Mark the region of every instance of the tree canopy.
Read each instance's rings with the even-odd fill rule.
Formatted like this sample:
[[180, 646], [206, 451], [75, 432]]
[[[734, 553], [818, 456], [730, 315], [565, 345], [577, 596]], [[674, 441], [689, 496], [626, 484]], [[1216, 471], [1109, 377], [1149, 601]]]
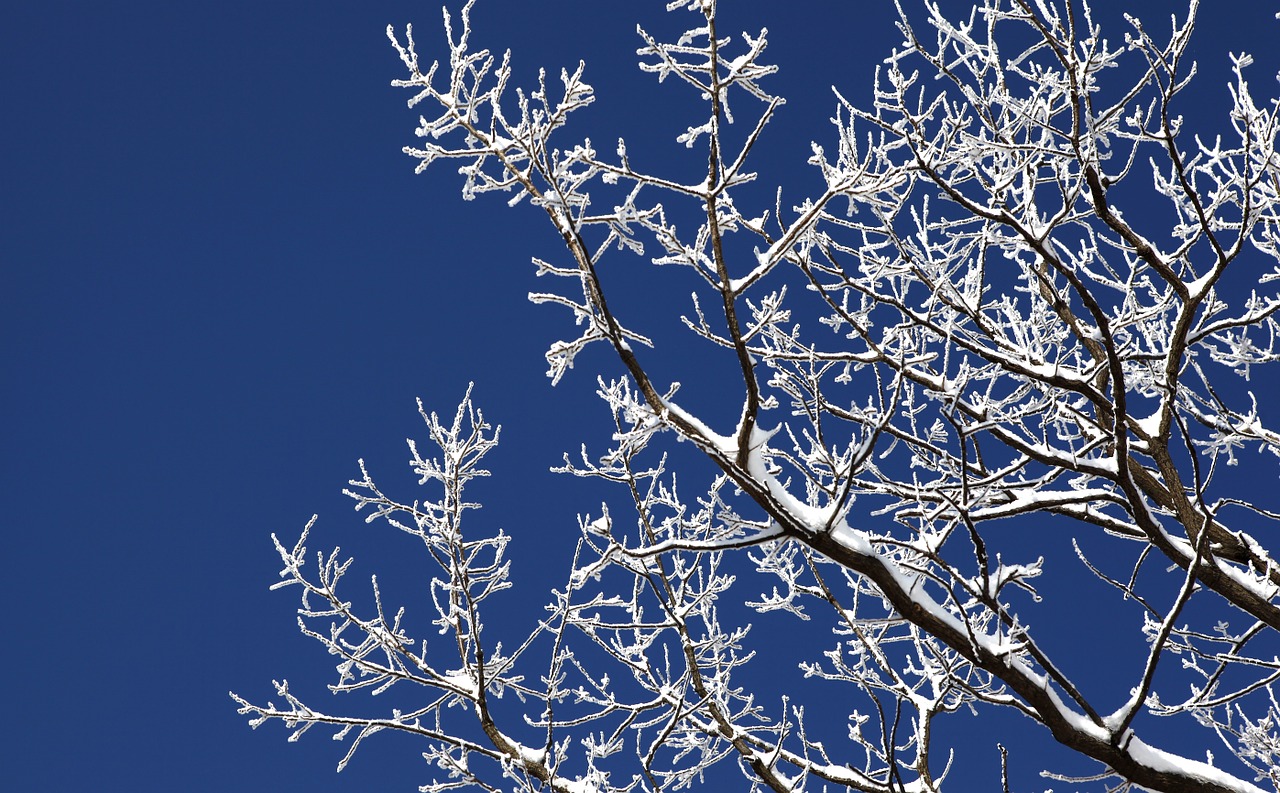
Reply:
[[[444, 16], [448, 57], [421, 61], [413, 29], [388, 30], [418, 122], [417, 169], [455, 165], [467, 200], [492, 192], [542, 213], [565, 247], [560, 259], [534, 261], [553, 286], [529, 298], [568, 311], [571, 330], [547, 348], [548, 377], [576, 388], [588, 368], [610, 418], [608, 444], [564, 457], [563, 473], [602, 481], [602, 504], [583, 513], [563, 584], [549, 594], [545, 615], [523, 635], [490, 636], [483, 618], [518, 581], [506, 533], [477, 526], [466, 490], [500, 438], [468, 393], [450, 419], [423, 408], [428, 444], [409, 443], [421, 494], [386, 493], [364, 464], [347, 492], [367, 517], [417, 537], [432, 568], [431, 603], [385, 604], [375, 578], [368, 609], [337, 591], [350, 562], [338, 552], [309, 556], [310, 523], [296, 543], [277, 540], [284, 586], [302, 593], [299, 627], [340, 659], [334, 691], [384, 693], [402, 704], [373, 717], [327, 713], [279, 681], [276, 705], [235, 698], [254, 725], [280, 719], [298, 733], [327, 724], [349, 741], [348, 760], [364, 738], [386, 729], [419, 735], [433, 775], [422, 790], [672, 791], [741, 773], [751, 790], [940, 791], [965, 771], [944, 737], [946, 722], [1011, 712], [1060, 752], [1035, 756], [1043, 775], [1077, 788], [1224, 791], [1280, 789], [1277, 635], [1280, 571], [1268, 546], [1278, 513], [1273, 492], [1240, 492], [1231, 474], [1244, 452], [1274, 468], [1280, 444], [1250, 377], [1279, 358], [1280, 182], [1276, 100], [1254, 99], [1245, 55], [1234, 55], [1229, 117], [1189, 124], [1179, 99], [1195, 73], [1188, 54], [1197, 2], [1163, 34], [1134, 19], [1118, 39], [1104, 34], [1085, 1], [984, 0], [962, 16], [928, 1], [919, 15], [900, 6], [899, 40], [875, 74], [870, 106], [837, 94], [832, 128], [812, 145], [813, 189], [798, 197], [762, 180], [768, 125], [785, 101], [771, 92], [766, 30], [731, 36], [717, 26], [716, 0], [676, 0], [667, 9], [693, 21], [674, 42], [640, 30], [639, 67], [703, 103], [676, 142], [705, 156], [698, 169], [671, 174], [629, 155], [625, 137], [603, 147], [573, 134], [573, 117], [596, 98], [583, 65], [517, 88], [509, 56], [471, 46], [470, 8]], [[838, 705], [756, 695], [753, 644], [781, 642]], [[668, 342], [671, 323], [709, 360], [718, 409], [683, 402], [675, 376], [685, 346]], [[673, 268], [691, 292], [682, 308], [627, 285]], [[1106, 605], [1093, 619], [1129, 633], [1127, 642], [1079, 631], [1062, 599]], [[749, 626], [750, 611], [805, 623], [810, 643]], [[1078, 567], [1077, 592], [1040, 589], [1047, 568]], [[1087, 671], [1102, 664], [1123, 684], [1102, 690]]]

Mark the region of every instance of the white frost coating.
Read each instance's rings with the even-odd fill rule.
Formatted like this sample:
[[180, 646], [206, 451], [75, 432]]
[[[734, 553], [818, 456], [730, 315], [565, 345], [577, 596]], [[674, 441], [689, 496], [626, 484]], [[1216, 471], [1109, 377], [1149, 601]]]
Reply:
[[511, 740], [508, 736], [503, 736], [515, 746], [521, 757], [522, 761], [530, 765], [540, 765], [546, 762], [547, 754], [545, 748], [534, 749], [519, 743]]
[[1135, 735], [1130, 738], [1125, 751], [1139, 763], [1155, 770], [1189, 776], [1197, 779], [1206, 784], [1214, 784], [1241, 793], [1268, 793], [1265, 790], [1235, 777], [1220, 769], [1205, 763], [1174, 755], [1148, 745]]
[[718, 434], [694, 415], [686, 411], [674, 402], [665, 398], [662, 403], [665, 410], [672, 415], [678, 417], [683, 421], [691, 426], [718, 451], [727, 455], [733, 454], [735, 447], [734, 440], [730, 437]]
[[1135, 422], [1142, 432], [1148, 436], [1154, 438], [1159, 436], [1161, 418], [1163, 413], [1163, 409], [1157, 409], [1154, 413], [1144, 418], [1136, 420]]
[[1047, 677], [1040, 676], [1040, 686], [1052, 700], [1059, 715], [1077, 731], [1090, 736], [1096, 740], [1103, 741], [1110, 740], [1111, 733], [1103, 726], [1096, 723], [1087, 716], [1076, 711], [1063, 702], [1057, 691], [1049, 682]]
[[852, 529], [845, 520], [841, 520], [831, 530], [831, 538], [844, 547], [856, 553], [864, 555], [873, 555], [874, 551], [866, 533]]
[[1039, 491], [1028, 488], [1012, 488], [1008, 491], [1014, 496], [1012, 501], [972, 511], [970, 516], [976, 520], [980, 520], [1028, 512], [1033, 510], [1062, 505], [1085, 503], [1104, 500], [1112, 495], [1112, 491], [1105, 488], [1082, 489], [1065, 491]]
[[460, 671], [445, 676], [445, 684], [451, 687], [462, 691], [472, 698], [478, 697], [479, 691], [476, 681], [466, 672]]
[[768, 431], [756, 426], [752, 428], [747, 459], [747, 468], [752, 477], [766, 488], [771, 497], [789, 514], [800, 520], [810, 534], [817, 534], [827, 528], [833, 508], [822, 508], [811, 506], [797, 498], [768, 471], [764, 452], [770, 439], [780, 430], [781, 426]]
[[1222, 574], [1228, 577], [1263, 601], [1270, 601], [1280, 595], [1280, 587], [1269, 580], [1261, 578], [1248, 570], [1215, 559], [1214, 563]]
[[1219, 273], [1211, 269], [1198, 278], [1186, 284], [1191, 301], [1199, 300], [1212, 282], [1218, 277]]

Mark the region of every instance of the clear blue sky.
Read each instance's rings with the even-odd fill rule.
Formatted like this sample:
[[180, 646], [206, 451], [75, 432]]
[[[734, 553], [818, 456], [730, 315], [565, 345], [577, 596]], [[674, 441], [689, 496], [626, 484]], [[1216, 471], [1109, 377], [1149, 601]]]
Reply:
[[[411, 740], [373, 740], [345, 773], [332, 773], [342, 750], [317, 731], [290, 745], [277, 724], [252, 734], [225, 692], [266, 699], [272, 677], [287, 676], [323, 702], [331, 661], [295, 631], [292, 594], [266, 592], [278, 568], [267, 535], [293, 537], [313, 512], [321, 513], [319, 546], [349, 545], [369, 570], [399, 563], [353, 514], [340, 491], [362, 455], [378, 470], [400, 475], [406, 435], [419, 434], [413, 398], [448, 412], [472, 379], [489, 416], [506, 427], [484, 518], [516, 535], [524, 565], [547, 560], [546, 580], [529, 579], [533, 600], [562, 575], [576, 512], [596, 509], [600, 494], [545, 472], [604, 420], [588, 369], [572, 373], [555, 391], [543, 376], [542, 350], [565, 323], [558, 311], [528, 305], [533, 255], [555, 257], [557, 240], [538, 213], [491, 196], [464, 205], [447, 164], [419, 177], [399, 148], [411, 143], [416, 117], [389, 83], [402, 69], [382, 30], [413, 20], [422, 54], [443, 52], [436, 2], [104, 2], [8, 2], [0, 12], [0, 465], [3, 485], [5, 722], [0, 787], [16, 791], [299, 791], [414, 790], [423, 778]], [[658, 100], [678, 93], [634, 69], [635, 23], [666, 30], [665, 2], [482, 0], [474, 17], [478, 44], [513, 51], [518, 82], [582, 59], [601, 100], [586, 113], [585, 133], [610, 142], [620, 133], [661, 156], [687, 157], [672, 139], [692, 119], [665, 117]], [[828, 140], [832, 82], [854, 100], [867, 100], [871, 70], [897, 39], [884, 2], [722, 2], [721, 31], [769, 29], [777, 91], [790, 102], [764, 139], [772, 168], [804, 174], [809, 140]], [[1206, 6], [1195, 50], [1203, 71], [1190, 102], [1225, 121], [1227, 50], [1250, 50], [1261, 57], [1253, 73], [1260, 95], [1274, 95], [1274, 5], [1247, 0]], [[1123, 4], [1162, 26], [1173, 3]]]

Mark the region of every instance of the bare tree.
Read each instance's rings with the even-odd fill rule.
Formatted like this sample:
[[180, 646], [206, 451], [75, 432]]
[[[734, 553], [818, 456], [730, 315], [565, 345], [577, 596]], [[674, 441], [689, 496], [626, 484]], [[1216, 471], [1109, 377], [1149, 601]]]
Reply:
[[[675, 44], [641, 33], [641, 69], [688, 86], [707, 107], [679, 142], [707, 152], [707, 170], [678, 177], [647, 172], [619, 140], [615, 153], [558, 141], [570, 115], [594, 100], [581, 68], [527, 91], [510, 89], [510, 59], [469, 47], [469, 8], [445, 20], [450, 56], [423, 68], [411, 31], [387, 32], [409, 74], [398, 81], [421, 111], [419, 171], [442, 158], [460, 163], [465, 198], [496, 190], [543, 210], [569, 257], [535, 265], [566, 288], [530, 296], [569, 309], [579, 328], [546, 353], [555, 382], [589, 343], [611, 346], [623, 370], [597, 381], [614, 421], [612, 447], [565, 458], [564, 472], [605, 480], [631, 497], [635, 515], [585, 514], [568, 578], [529, 635], [498, 643], [481, 633], [487, 599], [512, 584], [506, 534], [472, 534], [464, 490], [499, 437], [466, 396], [451, 422], [424, 411], [432, 452], [411, 445], [413, 469], [433, 495], [397, 501], [364, 471], [348, 491], [360, 510], [419, 539], [438, 568], [432, 587], [435, 626], [449, 640], [428, 650], [374, 588], [373, 610], [360, 612], [337, 589], [350, 560], [323, 553], [309, 569], [304, 544], [278, 544], [284, 585], [302, 591], [301, 629], [341, 659], [335, 692], [417, 686], [429, 695], [377, 719], [316, 711], [278, 682], [279, 705], [235, 698], [254, 726], [278, 719], [300, 733], [320, 723], [360, 740], [383, 729], [420, 735], [436, 777], [421, 790], [675, 791], [738, 769], [754, 790], [937, 791], [952, 764], [933, 727], [950, 713], [1011, 710], [1097, 769], [1090, 777], [1043, 772], [1073, 787], [1175, 791], [1280, 791], [1279, 567], [1263, 541], [1278, 517], [1257, 494], [1237, 492], [1227, 471], [1245, 446], [1280, 455], [1280, 435], [1266, 426], [1248, 385], [1251, 370], [1279, 358], [1280, 167], [1276, 102], [1256, 103], [1245, 78], [1248, 56], [1233, 57], [1232, 110], [1219, 138], [1184, 134], [1178, 98], [1194, 72], [1186, 58], [1197, 2], [1163, 39], [1134, 21], [1119, 46], [1104, 39], [1084, 0], [985, 0], [961, 23], [927, 0], [919, 22], [899, 7], [902, 43], [877, 73], [869, 110], [837, 96], [834, 143], [812, 147], [821, 190], [761, 207], [751, 163], [762, 130], [783, 101], [769, 92], [764, 32], [734, 40], [717, 30], [716, 0], [674, 0], [667, 8], [697, 20]], [[1128, 682], [1128, 695], [1112, 702], [1072, 678], [1043, 642], [1056, 628], [1035, 587], [1046, 561], [1002, 542], [995, 526], [1039, 526], [1052, 516], [1051, 532], [1077, 537], [1078, 560], [1113, 600], [1116, 616], [1146, 637], [1140, 653], [1085, 649]], [[682, 407], [638, 316], [621, 316], [601, 260], [628, 255], [686, 268], [695, 290], [686, 328], [733, 361], [739, 374], [717, 388], [740, 407], [732, 427]], [[826, 621], [828, 645], [797, 648], [805, 674], [844, 685], [848, 724], [808, 717], [802, 702], [763, 703], [745, 684], [749, 632], [727, 590], [744, 561], [767, 580], [751, 608]], [[1183, 756], [1137, 734], [1159, 716], [1201, 738], [1206, 760]], [[691, 446], [718, 472], [692, 502], [681, 493], [672, 470]], [[697, 211], [697, 228], [676, 230], [675, 214]]]

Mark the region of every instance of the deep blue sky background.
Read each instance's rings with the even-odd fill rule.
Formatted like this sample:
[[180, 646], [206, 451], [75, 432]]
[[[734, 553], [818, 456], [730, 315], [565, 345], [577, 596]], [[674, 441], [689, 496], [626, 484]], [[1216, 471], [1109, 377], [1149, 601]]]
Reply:
[[[565, 323], [559, 311], [528, 305], [524, 294], [536, 287], [529, 256], [556, 257], [558, 241], [537, 213], [490, 196], [465, 205], [448, 164], [419, 177], [399, 148], [412, 142], [416, 116], [389, 83], [402, 69], [382, 30], [413, 20], [423, 55], [442, 53], [438, 4], [410, 2], [41, 2], [0, 9], [0, 473], [3, 489], [4, 714], [10, 737], [0, 744], [0, 787], [14, 791], [127, 790], [413, 790], [423, 779], [412, 743], [392, 737], [373, 741], [342, 776], [332, 772], [342, 749], [317, 732], [288, 745], [278, 724], [252, 734], [225, 694], [228, 689], [265, 700], [273, 677], [287, 676], [325, 707], [331, 660], [295, 632], [292, 594], [266, 592], [278, 568], [267, 535], [293, 538], [312, 512], [322, 514], [314, 549], [341, 542], [367, 563], [348, 583], [357, 595], [378, 564], [396, 564], [389, 534], [367, 532], [339, 493], [361, 455], [389, 478], [401, 475], [405, 436], [420, 435], [413, 399], [448, 412], [473, 379], [478, 400], [505, 429], [483, 519], [516, 535], [523, 565], [547, 559], [546, 581], [531, 579], [531, 600], [560, 578], [576, 512], [594, 509], [602, 496], [546, 469], [602, 425], [588, 368], [573, 373], [554, 391], [543, 375], [542, 350]], [[607, 142], [624, 132], [635, 146], [685, 157], [673, 136], [693, 119], [664, 117], [658, 99], [680, 94], [634, 69], [635, 23], [665, 31], [664, 3], [483, 0], [475, 13], [475, 42], [513, 50], [518, 84], [583, 58], [600, 97], [581, 129]], [[896, 41], [886, 2], [816, 2], [795, 6], [722, 0], [721, 31], [771, 29], [769, 54], [784, 69], [773, 84], [790, 102], [764, 138], [772, 166], [807, 178], [808, 141], [829, 139], [830, 84], [865, 103], [872, 67]], [[1223, 119], [1228, 48], [1260, 56], [1252, 77], [1262, 97], [1274, 95], [1274, 5], [1244, 0], [1205, 9], [1195, 49], [1203, 71], [1191, 101]], [[1123, 3], [1162, 29], [1172, 3]]]

